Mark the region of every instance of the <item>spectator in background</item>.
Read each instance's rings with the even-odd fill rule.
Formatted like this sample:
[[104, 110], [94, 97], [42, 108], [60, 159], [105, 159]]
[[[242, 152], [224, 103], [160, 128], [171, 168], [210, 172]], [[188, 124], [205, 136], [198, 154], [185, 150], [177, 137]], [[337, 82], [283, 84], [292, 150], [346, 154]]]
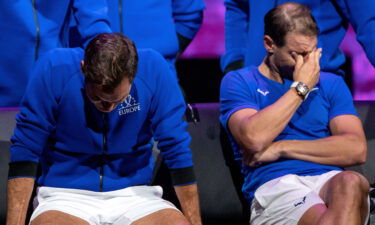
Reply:
[[[175, 65], [176, 57], [180, 55], [184, 51], [195, 36], [200, 28], [203, 20], [203, 11], [205, 7], [203, 0], [169, 0], [165, 1], [155, 0], [144, 0], [140, 1], [124, 0], [107, 0], [108, 10], [108, 14], [112, 31], [121, 33], [133, 40], [138, 48], [151, 48], [162, 54], [169, 64], [172, 71], [176, 74]], [[80, 40], [80, 36], [75, 36], [73, 42]], [[76, 45], [82, 42], [80, 41]]]
[[98, 34], [105, 32], [111, 32], [108, 21], [106, 4], [105, 0], [69, 0], [49, 1], [27, 0], [11, 1], [5, 0], [0, 2], [0, 29], [2, 33], [0, 37], [0, 107], [18, 107], [20, 101], [23, 95], [28, 79], [29, 75], [36, 60], [50, 50], [57, 47], [68, 47], [69, 25], [70, 21], [76, 20], [79, 25], [78, 29], [82, 37], [82, 42], [86, 43]]
[[176, 73], [174, 66], [176, 57], [182, 53], [193, 39], [201, 26], [203, 19], [203, 11], [205, 6], [203, 0], [166, 0], [168, 1], [152, 0], [135, 1], [129, 0], [107, 0], [109, 9], [109, 18], [113, 32], [120, 32], [132, 39], [138, 48], [151, 48], [161, 53], [170, 64], [172, 70]]

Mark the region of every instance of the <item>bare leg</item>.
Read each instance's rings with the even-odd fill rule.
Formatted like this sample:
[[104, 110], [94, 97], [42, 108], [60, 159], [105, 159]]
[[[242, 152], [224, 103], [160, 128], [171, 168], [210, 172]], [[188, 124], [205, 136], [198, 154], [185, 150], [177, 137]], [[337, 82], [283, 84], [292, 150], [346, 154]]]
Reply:
[[191, 225], [181, 212], [171, 209], [164, 209], [162, 210], [161, 210], [146, 216], [132, 223], [132, 225]]
[[369, 189], [369, 185], [366, 179], [361, 174], [354, 172], [346, 171], [336, 175], [323, 186], [320, 192], [321, 197], [326, 204], [325, 205], [321, 204], [315, 205], [305, 212], [298, 224], [299, 225], [344, 225], [364, 225], [368, 210], [367, 201]]
[[73, 225], [71, 224], [78, 225], [88, 225], [90, 224], [86, 221], [80, 218], [73, 216], [69, 214], [54, 210], [50, 210], [43, 213], [36, 217], [30, 224], [31, 225]]

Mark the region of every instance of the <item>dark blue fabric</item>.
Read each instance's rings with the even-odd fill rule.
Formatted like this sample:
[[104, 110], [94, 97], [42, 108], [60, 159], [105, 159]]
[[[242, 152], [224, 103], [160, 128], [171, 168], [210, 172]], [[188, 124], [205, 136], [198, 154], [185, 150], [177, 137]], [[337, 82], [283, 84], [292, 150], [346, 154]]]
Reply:
[[[18, 107], [25, 90], [28, 79], [36, 58], [36, 50], [38, 57], [42, 57], [48, 51], [57, 47], [68, 47], [68, 31], [70, 21], [75, 20], [79, 21], [79, 30], [83, 38], [83, 41], [87, 43], [90, 39], [102, 32], [111, 32], [107, 16], [107, 9], [105, 0], [65, 0], [53, 1], [35, 0], [36, 17], [37, 23], [34, 17], [33, 5], [31, 0], [21, 0], [17, 1], [7, 0], [2, 0], [0, 3], [0, 28], [1, 32], [0, 39], [0, 107]], [[39, 34], [37, 36], [37, 24], [38, 22]], [[39, 41], [37, 46], [37, 38], [39, 35]]]
[[[107, 0], [109, 9], [109, 16], [112, 29], [115, 32], [121, 32], [133, 40], [138, 48], [151, 48], [161, 53], [166, 59], [175, 59], [179, 50], [179, 45], [177, 37], [177, 33], [192, 40], [198, 31], [201, 25], [203, 17], [203, 10], [205, 7], [203, 0], [145, 0], [139, 1], [129, 0]], [[122, 6], [122, 15], [119, 9], [119, 1]]]
[[[337, 116], [347, 114], [358, 115], [353, 104], [352, 97], [346, 85], [341, 77], [330, 73], [321, 72], [319, 82], [315, 88], [297, 110], [284, 130], [276, 137], [274, 141], [283, 140], [313, 140], [330, 136], [329, 121]], [[220, 103], [221, 103], [220, 110], [221, 111], [220, 120], [230, 137], [231, 145], [235, 155], [236, 160], [241, 163], [242, 157], [239, 147], [230, 133], [227, 124], [229, 119], [232, 114], [241, 109], [250, 108], [257, 110], [262, 110], [275, 102], [289, 90], [292, 82], [291, 80], [284, 79], [284, 83], [279, 83], [269, 79], [261, 74], [256, 67], [249, 67], [228, 73], [223, 79], [221, 86]], [[245, 176], [245, 183], [243, 189], [247, 198], [250, 203], [254, 193], [257, 188], [264, 183], [270, 180], [287, 174], [310, 175], [317, 175], [332, 170], [340, 170], [340, 168], [299, 160], [282, 159], [256, 168], [251, 168], [247, 166], [243, 166], [243, 172]]]

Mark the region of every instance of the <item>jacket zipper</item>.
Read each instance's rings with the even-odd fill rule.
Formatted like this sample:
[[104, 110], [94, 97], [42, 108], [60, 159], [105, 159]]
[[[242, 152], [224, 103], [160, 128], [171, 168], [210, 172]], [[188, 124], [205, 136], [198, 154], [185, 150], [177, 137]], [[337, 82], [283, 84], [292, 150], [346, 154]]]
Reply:
[[40, 38], [40, 28], [37, 16], [36, 5], [35, 1], [37, 0], [32, 0], [32, 7], [34, 18], [35, 23], [36, 27], [36, 31], [35, 46], [35, 53], [34, 60], [36, 61], [38, 58], [38, 53]]
[[120, 33], [124, 34], [123, 31], [123, 9], [122, 0], [118, 0], [119, 17], [120, 22], [119, 20], [120, 28]]
[[103, 182], [104, 170], [104, 166], [106, 158], [105, 157], [107, 153], [108, 147], [107, 139], [108, 125], [108, 114], [104, 113], [106, 114], [103, 114], [103, 147], [100, 170], [100, 185], [99, 189], [101, 193], [103, 190]]

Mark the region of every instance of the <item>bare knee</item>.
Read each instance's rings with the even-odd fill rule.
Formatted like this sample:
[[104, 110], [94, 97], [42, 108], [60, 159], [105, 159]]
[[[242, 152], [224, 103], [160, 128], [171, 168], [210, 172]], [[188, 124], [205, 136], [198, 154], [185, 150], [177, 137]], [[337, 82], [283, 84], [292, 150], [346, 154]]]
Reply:
[[329, 192], [334, 192], [338, 194], [343, 198], [347, 199], [351, 199], [356, 200], [354, 199], [361, 200], [361, 201], [366, 198], [369, 192], [369, 184], [366, 178], [364, 178], [361, 174], [351, 171], [346, 171], [336, 175], [336, 176], [332, 178], [330, 186], [331, 187]]
[[364, 192], [367, 194], [369, 190], [369, 184], [366, 178], [364, 177], [360, 174], [356, 172], [352, 171], [346, 171], [337, 175], [337, 182], [344, 190], [346, 189], [352, 192], [354, 190], [359, 190], [360, 192]]

